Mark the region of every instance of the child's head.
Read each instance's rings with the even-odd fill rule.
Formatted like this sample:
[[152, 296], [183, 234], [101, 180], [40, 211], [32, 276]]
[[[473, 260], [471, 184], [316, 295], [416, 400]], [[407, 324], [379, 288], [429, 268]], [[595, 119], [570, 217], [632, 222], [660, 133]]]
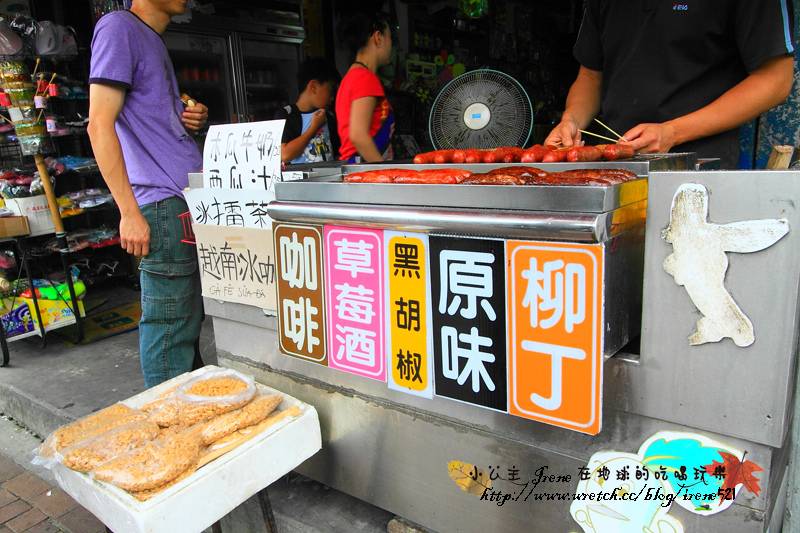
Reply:
[[298, 88], [301, 93], [308, 93], [312, 100], [315, 108], [323, 108], [327, 106], [332, 99], [336, 88], [341, 79], [341, 77], [333, 64], [322, 58], [316, 58], [312, 57], [306, 59], [300, 66], [297, 73], [297, 78]]

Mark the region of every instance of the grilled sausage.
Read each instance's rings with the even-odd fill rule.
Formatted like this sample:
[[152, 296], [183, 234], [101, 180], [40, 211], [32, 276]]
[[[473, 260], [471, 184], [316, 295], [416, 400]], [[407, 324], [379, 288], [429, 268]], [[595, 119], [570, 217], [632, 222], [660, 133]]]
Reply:
[[613, 161], [619, 159], [625, 159], [633, 157], [636, 151], [631, 147], [627, 145], [611, 144], [605, 147], [603, 151], [603, 155], [606, 160]]
[[567, 161], [572, 162], [600, 161], [603, 157], [603, 152], [595, 146], [581, 146], [570, 149], [567, 155]]

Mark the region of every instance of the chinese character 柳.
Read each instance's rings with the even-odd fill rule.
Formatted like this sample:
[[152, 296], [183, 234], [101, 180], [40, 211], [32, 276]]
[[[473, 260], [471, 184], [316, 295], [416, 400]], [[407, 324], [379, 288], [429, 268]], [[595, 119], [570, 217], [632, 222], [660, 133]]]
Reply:
[[[531, 327], [551, 328], [560, 322], [563, 316], [565, 330], [570, 334], [573, 330], [574, 325], [582, 323], [585, 318], [585, 281], [586, 275], [585, 268], [582, 264], [569, 263], [565, 264], [562, 260], [545, 262], [542, 271], [538, 271], [537, 258], [531, 257], [529, 269], [522, 272], [522, 277], [528, 281], [526, 291], [521, 305], [530, 309], [530, 323]], [[539, 312], [553, 311], [549, 317], [540, 319]]]

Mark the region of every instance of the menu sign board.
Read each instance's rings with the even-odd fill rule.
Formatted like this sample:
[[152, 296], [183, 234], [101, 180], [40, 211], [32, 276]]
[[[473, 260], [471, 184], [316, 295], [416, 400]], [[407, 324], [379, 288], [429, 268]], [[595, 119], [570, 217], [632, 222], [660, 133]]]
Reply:
[[328, 344], [330, 351], [327, 363], [330, 367], [386, 382], [385, 331], [383, 230], [349, 228], [334, 226], [324, 226], [326, 295], [329, 321]]
[[431, 278], [431, 292], [433, 300], [429, 308], [432, 315], [435, 362], [435, 395], [440, 396], [504, 412], [507, 411], [505, 280], [505, 249], [503, 240], [430, 236]]
[[274, 194], [268, 191], [249, 191], [245, 196], [241, 191], [229, 189], [210, 189], [199, 188], [183, 190], [188, 205], [193, 223], [220, 226], [234, 226], [261, 229], [269, 229], [271, 220], [268, 216], [267, 207], [270, 201], [274, 198]]
[[203, 161], [203, 181], [205, 189], [241, 189], [274, 190], [273, 183], [281, 179], [281, 141], [285, 120], [265, 121], [233, 124], [213, 125], [209, 127], [204, 146]]
[[601, 428], [601, 407], [603, 350], [602, 345], [602, 303], [603, 245], [507, 241], [508, 272], [509, 362], [510, 413], [554, 425], [590, 434], [597, 434]]
[[277, 302], [279, 318], [279, 342], [281, 350], [285, 353], [305, 360], [326, 365], [328, 360], [326, 330], [326, 318], [324, 294], [324, 277], [322, 243], [322, 226], [298, 225], [282, 223], [274, 223], [274, 238], [278, 271], [277, 284]]
[[276, 287], [275, 262], [271, 231], [247, 228], [218, 226], [195, 224], [193, 228], [197, 242], [197, 249], [203, 296], [219, 300], [235, 302], [254, 306], [265, 309], [274, 310], [276, 305]]
[[433, 390], [432, 367], [433, 351], [429, 311], [431, 299], [428, 289], [428, 277], [429, 267], [427, 259], [428, 234], [384, 231], [386, 259], [387, 299], [387, 342], [388, 384], [389, 388], [428, 398], [432, 397]]

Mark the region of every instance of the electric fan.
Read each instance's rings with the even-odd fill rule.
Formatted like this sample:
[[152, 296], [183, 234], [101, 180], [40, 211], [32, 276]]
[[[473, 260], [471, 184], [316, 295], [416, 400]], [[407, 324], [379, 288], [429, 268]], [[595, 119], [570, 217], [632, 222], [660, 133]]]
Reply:
[[501, 72], [485, 69], [479, 69], [464, 74], [454, 79], [443, 88], [433, 103], [429, 121], [429, 131], [435, 150], [468, 148], [489, 149], [504, 146], [515, 146], [524, 147], [532, 131], [533, 117], [530, 101], [522, 86], [513, 78]]

